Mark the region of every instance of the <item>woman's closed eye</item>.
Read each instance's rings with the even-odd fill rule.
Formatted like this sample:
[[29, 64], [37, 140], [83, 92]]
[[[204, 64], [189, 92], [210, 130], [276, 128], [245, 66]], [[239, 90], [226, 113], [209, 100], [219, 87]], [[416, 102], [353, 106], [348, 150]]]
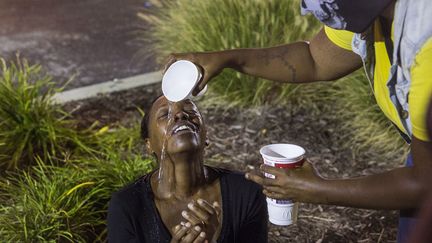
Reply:
[[168, 109], [162, 109], [158, 111], [157, 115], [158, 119], [165, 118], [168, 116]]
[[199, 113], [195, 106], [192, 104], [188, 104], [184, 107], [184, 111], [191, 115], [198, 115]]
[[185, 113], [186, 112], [190, 115], [197, 116], [199, 114], [197, 110], [193, 109], [185, 109]]

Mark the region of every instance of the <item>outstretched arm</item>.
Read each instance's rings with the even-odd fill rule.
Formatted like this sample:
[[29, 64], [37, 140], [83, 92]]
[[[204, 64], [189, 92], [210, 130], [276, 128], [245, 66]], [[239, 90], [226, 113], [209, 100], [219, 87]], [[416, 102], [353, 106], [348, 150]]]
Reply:
[[265, 166], [262, 167], [262, 171], [268, 173], [276, 175], [276, 179], [265, 178], [264, 176], [258, 173], [248, 173], [246, 177], [264, 186], [264, 194], [270, 197], [275, 198], [291, 198], [297, 201], [315, 203], [376, 209], [404, 209], [415, 208], [419, 206], [424, 198], [431, 184], [432, 166], [432, 143], [419, 140], [414, 137], [412, 143], [412, 153], [414, 162], [414, 166], [394, 169], [390, 171], [373, 175], [350, 179], [338, 179], [330, 180], [320, 177], [315, 171], [311, 164], [307, 163], [301, 168], [294, 170], [287, 170]]
[[328, 81], [337, 79], [346, 75], [361, 67], [361, 60], [359, 56], [352, 52], [339, 47], [329, 40], [323, 29], [309, 42], [298, 42], [274, 47], [259, 49], [242, 49], [227, 52], [233, 56], [228, 58], [230, 67], [244, 73], [276, 81], [285, 82], [299, 82]]
[[231, 50], [212, 52], [192, 53], [172, 54], [166, 66], [167, 67], [175, 61], [181, 59], [190, 60], [202, 68], [203, 74], [203, 78], [195, 92], [202, 89], [213, 77], [217, 75], [225, 68], [231, 68], [246, 74], [280, 82], [292, 82], [296, 83], [334, 80], [350, 73], [357, 69], [361, 66], [361, 60], [359, 56], [334, 44], [327, 36], [323, 28], [310, 42], [298, 42], [274, 47], [266, 48], [235, 49]]

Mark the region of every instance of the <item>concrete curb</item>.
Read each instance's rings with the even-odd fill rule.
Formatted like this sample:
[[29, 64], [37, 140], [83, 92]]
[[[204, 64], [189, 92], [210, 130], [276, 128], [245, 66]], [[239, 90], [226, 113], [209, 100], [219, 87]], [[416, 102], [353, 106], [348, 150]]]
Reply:
[[114, 80], [96, 84], [87, 86], [65, 91], [54, 95], [53, 100], [57, 103], [66, 103], [72, 101], [80, 100], [94, 97], [98, 95], [120, 91], [142, 86], [153, 84], [162, 81], [162, 75], [160, 71], [153, 72], [121, 79], [114, 79]]

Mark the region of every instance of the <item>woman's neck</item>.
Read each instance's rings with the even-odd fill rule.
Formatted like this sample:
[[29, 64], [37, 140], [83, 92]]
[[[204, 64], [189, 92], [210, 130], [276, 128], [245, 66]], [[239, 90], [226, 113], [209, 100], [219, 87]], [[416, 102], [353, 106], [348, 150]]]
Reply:
[[177, 199], [182, 200], [187, 199], [196, 194], [206, 181], [206, 176], [205, 169], [202, 163], [202, 157], [192, 156], [178, 155], [176, 156], [168, 156], [165, 160], [160, 162], [159, 169], [151, 178], [152, 186], [156, 198], [161, 199]]

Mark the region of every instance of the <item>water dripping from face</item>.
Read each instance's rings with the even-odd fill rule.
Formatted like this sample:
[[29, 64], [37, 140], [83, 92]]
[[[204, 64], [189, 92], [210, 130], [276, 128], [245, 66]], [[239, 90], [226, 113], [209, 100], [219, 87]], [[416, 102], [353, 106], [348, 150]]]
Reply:
[[[167, 124], [166, 122], [166, 124], [163, 141], [162, 145], [161, 156], [161, 161], [165, 161], [165, 160], [167, 157], [167, 152], [168, 136], [170, 135], [168, 132], [175, 122], [172, 110], [174, 103], [170, 101], [168, 101]], [[164, 177], [165, 173], [164, 169], [161, 166], [159, 169], [158, 178], [159, 180]]]

